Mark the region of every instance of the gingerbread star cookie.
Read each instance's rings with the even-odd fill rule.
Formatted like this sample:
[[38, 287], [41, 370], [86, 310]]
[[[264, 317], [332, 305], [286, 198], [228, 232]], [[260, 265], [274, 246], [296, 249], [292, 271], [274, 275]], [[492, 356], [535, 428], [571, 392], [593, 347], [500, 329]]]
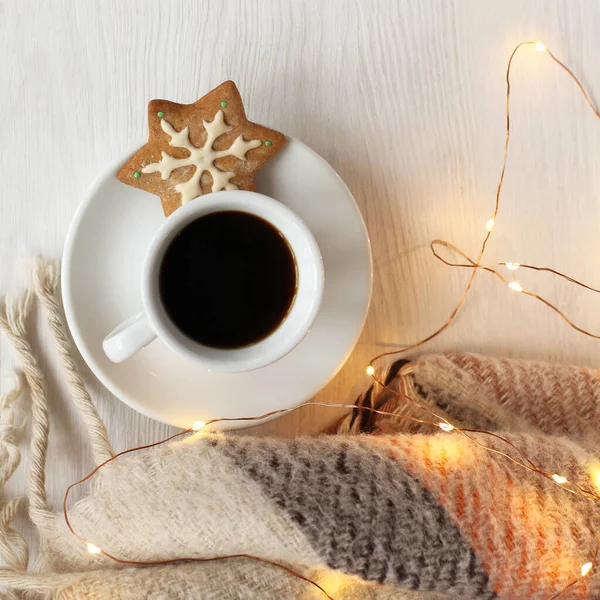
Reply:
[[193, 104], [179, 104], [164, 100], [153, 100], [148, 104], [149, 140], [120, 170], [116, 176], [122, 182], [160, 196], [165, 217], [187, 202], [202, 195], [223, 190], [255, 190], [254, 177], [259, 168], [285, 145], [285, 135], [249, 121], [246, 117], [242, 101], [236, 85], [231, 81], [226, 81]]

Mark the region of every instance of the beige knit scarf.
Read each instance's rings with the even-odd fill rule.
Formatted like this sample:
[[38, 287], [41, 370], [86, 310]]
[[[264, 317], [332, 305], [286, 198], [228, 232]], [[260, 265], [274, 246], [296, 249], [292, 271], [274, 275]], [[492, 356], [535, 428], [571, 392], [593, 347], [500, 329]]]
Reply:
[[[359, 410], [339, 424], [340, 435], [286, 440], [198, 433], [159, 448], [122, 457], [99, 471], [87, 496], [69, 509], [69, 517], [79, 535], [119, 558], [148, 562], [184, 557], [208, 558], [228, 554], [248, 554], [286, 565], [319, 583], [334, 599], [441, 598], [548, 598], [577, 577], [600, 535], [600, 517], [595, 503], [568, 493], [555, 483], [531, 473], [455, 433], [438, 433], [390, 416], [376, 420]], [[27, 336], [27, 318], [35, 296], [43, 306], [60, 355], [72, 395], [87, 428], [96, 465], [113, 455], [106, 430], [76, 369], [56, 298], [59, 271], [51, 262], [36, 266], [33, 291], [17, 300], [7, 300], [0, 321], [19, 356], [29, 392], [32, 427], [28, 487], [28, 513], [39, 534], [39, 561], [29, 569], [27, 544], [11, 525], [20, 502], [13, 500], [0, 505], [0, 554], [6, 566], [0, 572], [5, 598], [115, 599], [241, 599], [324, 598], [322, 591], [275, 566], [248, 559], [123, 568], [103, 554], [92, 554], [67, 528], [62, 514], [55, 514], [47, 502], [45, 488], [46, 454], [49, 431], [47, 398], [43, 378]], [[565, 473], [570, 480], [588, 487], [600, 457], [594, 435], [600, 422], [600, 376], [592, 370], [460, 355], [424, 357], [412, 363], [392, 365], [385, 375], [390, 390], [371, 390], [359, 399], [359, 405], [382, 408], [399, 416], [415, 412], [390, 391], [397, 388], [459, 424], [500, 431], [540, 466]], [[15, 432], [20, 420], [17, 401], [26, 384], [21, 379], [16, 389], [0, 399], [0, 486], [6, 482], [20, 461]], [[591, 598], [600, 596], [600, 580], [593, 572], [561, 597]], [[505, 450], [500, 441], [475, 437], [493, 449]]]

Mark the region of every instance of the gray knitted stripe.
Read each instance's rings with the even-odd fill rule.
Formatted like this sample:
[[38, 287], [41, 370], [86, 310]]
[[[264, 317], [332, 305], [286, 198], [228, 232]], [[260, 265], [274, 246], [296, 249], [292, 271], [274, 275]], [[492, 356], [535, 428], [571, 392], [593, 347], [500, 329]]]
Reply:
[[276, 439], [223, 437], [215, 438], [213, 443], [249, 476], [260, 483], [265, 493], [302, 528], [313, 546], [329, 567], [358, 575], [364, 579], [419, 590], [431, 590], [487, 599], [496, 598], [488, 583], [488, 575], [454, 523], [425, 487], [383, 450], [346, 438], [333, 437], [323, 438], [303, 438], [292, 442]]

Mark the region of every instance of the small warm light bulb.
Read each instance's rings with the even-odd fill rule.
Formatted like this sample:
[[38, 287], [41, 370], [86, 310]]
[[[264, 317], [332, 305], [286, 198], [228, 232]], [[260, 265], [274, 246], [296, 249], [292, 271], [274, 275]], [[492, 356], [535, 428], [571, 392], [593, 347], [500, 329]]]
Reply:
[[440, 429], [441, 429], [446, 432], [450, 432], [450, 431], [454, 430], [454, 426], [452, 424], [444, 422], [440, 422], [438, 425]]
[[192, 430], [194, 431], [198, 431], [202, 429], [206, 426], [206, 422], [202, 421], [196, 421], [192, 426]]
[[495, 224], [495, 220], [493, 217], [486, 222], [486, 229], [491, 232]]
[[369, 365], [366, 370], [367, 375], [372, 376], [375, 374], [375, 370], [373, 366], [371, 365]]
[[597, 489], [600, 489], [600, 464], [596, 463], [596, 464], [592, 465], [589, 472], [592, 483]]
[[567, 478], [563, 476], [557, 474], [553, 474], [552, 477], [555, 482], [559, 484], [563, 484], [568, 482]]
[[546, 46], [540, 41], [538, 41], [535, 45], [535, 47], [537, 51], [542, 52], [546, 50]]
[[523, 290], [522, 286], [516, 281], [511, 281], [508, 285], [510, 289], [516, 292], [522, 292]]
[[98, 554], [102, 553], [102, 550], [98, 547], [90, 543], [87, 543], [87, 551], [91, 554], [97, 555]]
[[505, 265], [508, 269], [512, 271], [516, 271], [520, 266], [520, 263], [510, 262], [506, 262]]
[[583, 564], [581, 568], [581, 576], [584, 577], [589, 574], [593, 567], [593, 563], [592, 562], [588, 562], [584, 564]]

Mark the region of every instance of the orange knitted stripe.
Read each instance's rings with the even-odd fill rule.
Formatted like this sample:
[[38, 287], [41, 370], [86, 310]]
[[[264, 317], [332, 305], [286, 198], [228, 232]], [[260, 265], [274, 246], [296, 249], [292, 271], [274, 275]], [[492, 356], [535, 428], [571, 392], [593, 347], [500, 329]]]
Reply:
[[[597, 517], [586, 514], [578, 515], [578, 505], [587, 510], [588, 503], [577, 505], [574, 497], [563, 492], [552, 483], [511, 464], [506, 459], [493, 457], [458, 434], [439, 434], [435, 436], [399, 436], [393, 444], [380, 437], [380, 443], [387, 444], [391, 455], [426, 485], [465, 535], [490, 577], [490, 584], [500, 597], [516, 599], [549, 597], [572, 580], [589, 551], [586, 546], [594, 542], [590, 535], [600, 528]], [[573, 459], [570, 453], [548, 457], [543, 449], [543, 459], [551, 464], [569, 465]], [[589, 527], [584, 539], [569, 534], [573, 522]], [[522, 439], [514, 442], [535, 459], [535, 446], [529, 447]], [[577, 588], [571, 597], [578, 597], [581, 591]], [[489, 437], [482, 442], [491, 447]]]

